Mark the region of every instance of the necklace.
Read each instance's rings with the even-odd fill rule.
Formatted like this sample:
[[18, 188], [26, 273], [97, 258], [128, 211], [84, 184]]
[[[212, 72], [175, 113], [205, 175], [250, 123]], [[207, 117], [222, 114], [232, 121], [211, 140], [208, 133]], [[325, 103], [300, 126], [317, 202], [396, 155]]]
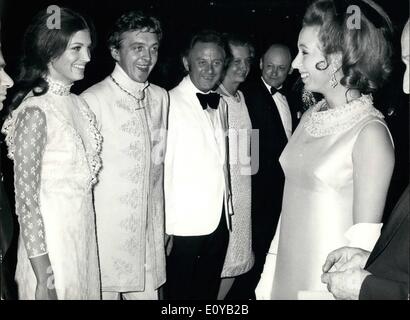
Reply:
[[221, 82], [220, 86], [223, 92], [227, 94], [228, 96], [232, 97], [235, 101], [239, 103], [240, 101], [241, 103], [241, 99], [239, 94], [237, 90], [233, 96], [227, 89], [226, 89], [222, 83]]
[[[139, 102], [137, 103], [139, 103], [144, 99], [145, 95], [143, 90], [138, 91], [137, 94], [138, 94], [137, 96], [131, 93], [127, 90], [122, 87], [112, 76], [111, 74], [110, 76], [111, 80], [123, 91], [133, 98]], [[143, 108], [143, 107], [144, 106], [140, 107]]]

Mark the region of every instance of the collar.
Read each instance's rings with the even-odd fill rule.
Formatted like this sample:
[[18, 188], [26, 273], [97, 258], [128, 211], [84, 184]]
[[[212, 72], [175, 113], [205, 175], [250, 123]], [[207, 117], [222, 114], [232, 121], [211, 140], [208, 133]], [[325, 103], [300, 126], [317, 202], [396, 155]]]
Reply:
[[47, 75], [44, 79], [48, 84], [48, 90], [52, 93], [61, 96], [67, 96], [70, 94], [70, 90], [73, 84], [74, 83], [69, 84], [65, 84], [59, 81], [52, 79], [50, 75]]
[[235, 100], [236, 102], [240, 102], [241, 98], [240, 100], [239, 90], [236, 91], [235, 95], [231, 95], [228, 91], [224, 86], [222, 83], [220, 83], [217, 91], [221, 96], [229, 98]]
[[135, 81], [131, 79], [118, 63], [116, 63], [115, 67], [111, 75], [111, 76], [120, 87], [123, 90], [127, 92], [133, 96], [138, 100], [143, 99], [144, 96], [143, 91], [149, 86], [149, 82], [147, 81], [143, 83], [140, 83]]
[[216, 91], [209, 90], [208, 92], [204, 92], [198, 89], [193, 83], [188, 73], [187, 77], [186, 75], [183, 80], [186, 86], [189, 88], [190, 92], [193, 92], [193, 94], [195, 97], [196, 99], [196, 93], [207, 94]]
[[384, 118], [383, 114], [373, 107], [373, 99], [371, 95], [362, 95], [361, 97], [353, 100], [339, 107], [322, 111], [320, 111], [325, 102], [324, 98], [308, 111], [304, 125], [307, 132], [314, 137], [321, 137], [344, 132], [350, 129], [365, 118], [370, 115], [374, 116], [380, 119]]
[[[261, 79], [264, 84], [268, 90], [269, 94], [271, 90], [271, 88], [273, 86], [271, 86], [265, 82], [265, 81], [261, 75]], [[284, 86], [282, 85], [278, 88], [277, 89], [279, 90]]]

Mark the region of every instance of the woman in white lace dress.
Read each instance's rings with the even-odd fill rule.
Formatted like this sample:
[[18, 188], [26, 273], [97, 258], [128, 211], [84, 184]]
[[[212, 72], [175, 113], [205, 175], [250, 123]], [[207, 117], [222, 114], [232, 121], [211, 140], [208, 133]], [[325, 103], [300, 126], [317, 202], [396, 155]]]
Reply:
[[19, 299], [100, 299], [100, 280], [97, 251], [94, 214], [92, 202], [92, 187], [95, 182], [100, 165], [99, 157], [101, 137], [95, 127], [93, 115], [83, 100], [69, 91], [74, 82], [84, 77], [84, 68], [90, 60], [90, 49], [92, 42], [89, 24], [78, 14], [68, 9], [60, 8], [58, 28], [51, 28], [49, 24], [53, 21], [45, 9], [37, 14], [25, 34], [23, 56], [20, 75], [17, 84], [21, 87], [13, 102], [16, 107], [3, 125], [2, 131], [6, 136], [9, 157], [14, 160], [14, 166], [16, 209], [20, 225], [16, 278]]
[[[329, 252], [344, 245], [364, 248], [371, 251], [379, 235], [385, 200], [394, 164], [393, 143], [388, 129], [381, 113], [374, 108], [371, 93], [377, 90], [386, 81], [391, 70], [391, 45], [387, 37], [391, 31], [391, 23], [384, 11], [370, 0], [317, 0], [307, 9], [298, 41], [299, 53], [291, 65], [299, 71], [306, 90], [322, 94], [324, 98], [305, 113], [298, 127], [279, 159], [286, 176], [280, 224], [267, 257], [261, 280], [256, 291], [258, 298], [273, 299], [331, 299], [332, 297], [321, 282], [322, 266]], [[356, 21], [350, 16], [353, 9], [359, 17]]]
[[251, 182], [250, 145], [252, 126], [243, 93], [238, 89], [239, 85], [244, 82], [250, 71], [252, 61], [254, 54], [254, 48], [248, 40], [237, 35], [232, 34], [225, 37], [231, 53], [230, 60], [222, 82], [219, 86], [218, 92], [227, 103], [228, 107], [229, 139], [229, 155], [231, 184], [234, 215], [232, 217], [232, 230], [230, 234], [228, 247], [222, 272], [222, 279], [218, 296], [218, 300], [223, 300], [231, 288], [236, 277], [249, 271], [255, 262], [252, 250], [251, 221]]

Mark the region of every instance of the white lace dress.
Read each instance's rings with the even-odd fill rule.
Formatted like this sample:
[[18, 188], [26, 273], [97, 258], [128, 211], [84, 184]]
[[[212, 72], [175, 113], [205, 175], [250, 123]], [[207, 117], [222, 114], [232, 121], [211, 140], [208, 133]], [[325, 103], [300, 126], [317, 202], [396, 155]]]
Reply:
[[229, 141], [230, 171], [234, 214], [232, 217], [232, 231], [230, 234], [229, 243], [221, 277], [234, 277], [248, 272], [252, 267], [254, 263], [254, 256], [252, 251], [251, 222], [251, 192], [250, 143], [252, 127], [244, 97], [242, 92], [238, 90], [236, 97], [229, 94], [227, 90], [221, 84], [218, 91], [222, 93], [223, 99], [228, 103]]
[[69, 93], [69, 87], [63, 87], [51, 82], [50, 88], [46, 94], [39, 96], [28, 95], [20, 105], [4, 123], [2, 131], [6, 136], [6, 142], [8, 146], [8, 155], [14, 162], [16, 209], [20, 224], [16, 278], [19, 299], [35, 299], [36, 279], [29, 258], [40, 256], [48, 253], [54, 275], [54, 283], [58, 299], [100, 299], [100, 278], [96, 238], [94, 212], [92, 202], [92, 187], [96, 180], [96, 176], [101, 165], [99, 156], [101, 141], [101, 136], [95, 128], [93, 114], [81, 98]]

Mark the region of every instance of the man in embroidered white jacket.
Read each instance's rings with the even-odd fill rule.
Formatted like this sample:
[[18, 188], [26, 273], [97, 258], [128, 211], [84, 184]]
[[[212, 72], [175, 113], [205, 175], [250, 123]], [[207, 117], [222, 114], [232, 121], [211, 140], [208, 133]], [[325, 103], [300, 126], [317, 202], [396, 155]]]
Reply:
[[162, 36], [161, 26], [158, 20], [141, 12], [130, 12], [123, 15], [116, 21], [108, 40], [109, 48], [116, 63], [114, 70], [111, 75], [85, 91], [82, 95], [96, 115], [97, 122], [103, 138], [102, 155], [103, 166], [95, 190], [95, 209], [102, 282], [102, 297], [107, 300], [128, 299], [158, 300], [158, 289], [165, 281], [164, 222], [163, 159], [165, 150], [166, 126], [169, 101], [167, 91], [146, 81], [157, 61], [159, 44]]

